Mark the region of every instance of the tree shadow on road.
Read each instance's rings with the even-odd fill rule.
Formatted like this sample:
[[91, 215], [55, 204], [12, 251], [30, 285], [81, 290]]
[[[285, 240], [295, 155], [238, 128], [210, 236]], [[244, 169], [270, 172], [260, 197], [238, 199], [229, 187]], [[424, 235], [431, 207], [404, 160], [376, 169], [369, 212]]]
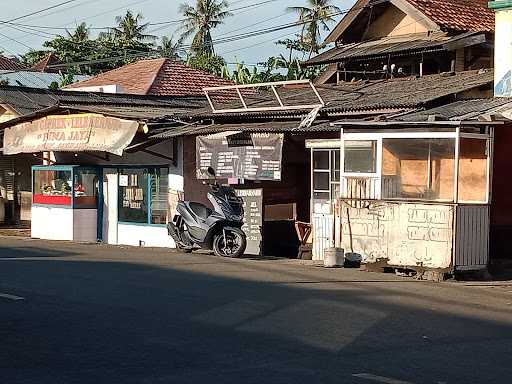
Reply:
[[[430, 284], [407, 285], [359, 281], [324, 281], [322, 286], [300, 283], [307, 271], [283, 271], [283, 282], [258, 281], [253, 276], [271, 272], [273, 267], [249, 261], [244, 265], [228, 260], [222, 262], [252, 271], [251, 279], [223, 276], [214, 268], [196, 271], [197, 265], [163, 263], [159, 265], [127, 260], [114, 262], [97, 260], [48, 259], [36, 257], [47, 253], [48, 249], [29, 246], [7, 253], [33, 255], [34, 260], [8, 260], [0, 264], [0, 290], [24, 296], [25, 300], [17, 302], [0, 301], [1, 325], [0, 374], [4, 383], [322, 383], [366, 383], [353, 374], [366, 373], [414, 383], [504, 383], [511, 377], [510, 355], [512, 351], [512, 315], [507, 321], [506, 308], [491, 315], [480, 303], [463, 303], [460, 290], [453, 290], [452, 297], [430, 295], [429, 290], [450, 291], [449, 287]], [[65, 257], [69, 251], [59, 251]]]

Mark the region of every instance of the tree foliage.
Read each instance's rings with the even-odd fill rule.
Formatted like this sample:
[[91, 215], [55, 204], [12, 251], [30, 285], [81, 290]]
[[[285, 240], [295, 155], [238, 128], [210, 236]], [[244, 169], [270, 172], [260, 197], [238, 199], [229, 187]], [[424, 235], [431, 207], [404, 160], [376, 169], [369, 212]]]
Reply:
[[206, 53], [200, 53], [193, 56], [188, 57], [187, 64], [191, 67], [197, 69], [203, 70], [221, 77], [224, 68], [226, 64], [223, 58], [219, 56], [213, 55]]
[[224, 0], [220, 1], [214, 0], [196, 0], [195, 7], [188, 4], [181, 4], [180, 11], [184, 18], [179, 29], [181, 33], [180, 40], [186, 40], [192, 37], [191, 49], [195, 55], [206, 54], [213, 56], [215, 53], [213, 41], [211, 34], [211, 30], [222, 24], [227, 17], [232, 15], [227, 9], [229, 4]]
[[[146, 57], [154, 51], [154, 41], [156, 37], [145, 33], [148, 24], [141, 24], [142, 17], [140, 14], [134, 15], [130, 10], [125, 15], [116, 17], [117, 26], [108, 32], [100, 34], [95, 40], [90, 37], [90, 30], [85, 23], [79, 24], [73, 32], [66, 31], [66, 34], [57, 36], [53, 39], [43, 43], [43, 50], [29, 52], [22, 57], [22, 61], [29, 66], [35, 64], [52, 51], [62, 63], [69, 64], [66, 72], [72, 74], [94, 75], [126, 64], [137, 60], [142, 57]], [[155, 51], [155, 55], [159, 54]]]
[[307, 6], [298, 6], [288, 7], [288, 10], [298, 14], [298, 22], [303, 23], [300, 42], [308, 47], [309, 57], [314, 53], [318, 54], [323, 45], [320, 43], [321, 30], [328, 31], [330, 30], [328, 23], [335, 21], [333, 15], [341, 12], [340, 8], [331, 4], [333, 0], [307, 0]]
[[275, 43], [283, 48], [283, 53], [269, 58], [257, 66], [248, 66], [241, 62], [228, 66], [223, 58], [215, 54], [212, 30], [222, 24], [231, 14], [228, 10], [228, 3], [224, 0], [195, 0], [194, 6], [182, 4], [180, 10], [184, 17], [179, 29], [181, 35], [177, 40], [172, 36], [163, 36], [158, 44], [156, 37], [148, 32], [149, 23], [145, 23], [142, 15], [128, 10], [125, 14], [115, 18], [115, 26], [95, 37], [91, 37], [91, 29], [84, 23], [78, 24], [76, 28], [43, 43], [42, 49], [26, 53], [22, 58], [24, 64], [32, 66], [50, 53], [54, 54], [60, 62], [67, 64], [62, 77], [77, 75], [95, 75], [144, 58], [155, 57], [163, 57], [175, 60], [182, 60], [180, 56], [184, 51], [183, 40], [191, 39], [189, 54], [185, 60], [191, 67], [203, 70], [241, 84], [286, 80], [311, 79], [319, 73], [318, 69], [303, 66], [302, 61], [321, 49], [320, 32], [329, 29], [328, 22], [333, 20], [332, 14], [340, 10], [331, 4], [332, 0], [307, 0], [307, 5], [303, 7], [289, 7], [290, 11], [297, 12], [304, 26], [301, 33], [293, 39], [280, 40]]
[[180, 57], [180, 47], [181, 41], [174, 41], [173, 37], [163, 36], [161, 39], [161, 44], [157, 47], [157, 51], [160, 57], [170, 58], [171, 59], [178, 60]]

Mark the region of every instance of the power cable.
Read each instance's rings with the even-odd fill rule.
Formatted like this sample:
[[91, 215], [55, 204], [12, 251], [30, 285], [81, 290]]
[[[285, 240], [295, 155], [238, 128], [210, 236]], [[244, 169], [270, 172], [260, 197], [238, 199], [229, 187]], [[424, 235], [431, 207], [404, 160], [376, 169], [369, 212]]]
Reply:
[[282, 17], [288, 14], [286, 11], [285, 13], [266, 19], [257, 22], [249, 25], [232, 30], [217, 35], [217, 37], [222, 36], [224, 36], [230, 33], [235, 32], [249, 28], [257, 25], [266, 23], [266, 22], [274, 20]]
[[[279, 0], [266, 0], [260, 2], [236, 8], [230, 9], [229, 12], [240, 10], [251, 9], [273, 2], [277, 1]], [[23, 25], [25, 29], [31, 29], [37, 32], [27, 31], [21, 31], [28, 34], [32, 34], [41, 37], [58, 37], [58, 34], [49, 34], [45, 32], [47, 36], [41, 36], [38, 32], [42, 32], [31, 27], [27, 27], [27, 25]], [[33, 48], [15, 39], [0, 33], [0, 37], [1, 36], [7, 39], [15, 42], [33, 51]], [[12, 23], [11, 21], [0, 21], [0, 23], [15, 29], [20, 30], [19, 27], [15, 27], [16, 23]], [[171, 21], [163, 22], [166, 24], [177, 22], [181, 22], [187, 19], [182, 19], [180, 20]], [[166, 28], [167, 26], [163, 28], [159, 28], [149, 31], [149, 33]], [[159, 25], [164, 23], [148, 23], [148, 25]], [[248, 0], [240, 0], [232, 4], [240, 3]], [[135, 3], [145, 2], [150, 0], [144, 0]], [[126, 5], [120, 8], [124, 8], [130, 5]], [[244, 27], [238, 30], [247, 29]], [[112, 27], [106, 27], [100, 29], [110, 28]], [[258, 24], [258, 23], [250, 25], [252, 26]], [[82, 5], [78, 4], [77, 6]], [[112, 10], [108, 11], [111, 12]]]
[[[150, 1], [152, 0], [137, 0], [139, 1], [132, 2], [124, 5], [120, 7], [114, 8], [76, 21], [77, 20], [62, 25], [62, 29], [67, 31], [69, 28], [63, 26], [73, 23], [78, 22], [83, 22], [87, 20], [102, 16], [109, 13], [124, 9], [128, 7], [146, 2]], [[9, 21], [0, 21], [0, 24], [16, 24]], [[87, 29], [109, 29], [110, 27], [99, 28], [89, 27]], [[53, 34], [54, 37], [60, 36], [57, 34]], [[18, 24], [22, 26], [26, 26], [28, 25]], [[6, 41], [5, 40], [1, 40], [0, 42]], [[48, 27], [49, 30], [52, 27]], [[93, 0], [92, 2], [97, 2]], [[23, 33], [28, 33], [27, 31]], [[35, 26], [30, 26], [33, 27]], [[18, 36], [21, 37], [23, 36]]]
[[62, 2], [46, 8], [42, 9], [20, 16], [10, 19], [9, 20], [0, 22], [0, 24], [8, 22], [7, 23], [15, 21], [26, 18], [30, 16], [36, 15], [55, 8], [74, 2], [78, 1], [80, 0], [68, 0], [63, 2]]
[[252, 48], [266, 43], [275, 41], [277, 39], [281, 39], [288, 36], [295, 34], [298, 31], [293, 31], [293, 32], [282, 35], [276, 38], [276, 37], [264, 41], [240, 48], [235, 49], [219, 53], [220, 56], [235, 52]]
[[[279, 26], [271, 27], [253, 31], [247, 33], [234, 35], [226, 37], [227, 38], [213, 40], [212, 44], [222, 44], [241, 40], [270, 33], [303, 25], [311, 22], [311, 20], [302, 20], [304, 21], [295, 22]], [[140, 50], [140, 54], [125, 55], [103, 59], [89, 60], [64, 64], [67, 66], [92, 64], [115, 61], [122, 58], [127, 58], [146, 57], [157, 54], [159, 53], [155, 51], [145, 52]], [[348, 12], [349, 11], [341, 11], [326, 16], [322, 19], [328, 18]], [[179, 45], [177, 49], [188, 49], [192, 48], [192, 45]]]
[[[10, 24], [15, 25], [21, 27], [28, 27], [36, 29], [61, 30], [68, 30], [69, 28], [61, 26], [56, 27], [43, 25], [37, 25], [18, 23], [13, 23], [11, 20], [5, 21], [0, 20], [0, 24]], [[274, 2], [280, 0], [268, 0], [253, 4], [237, 8], [228, 9], [228, 12], [234, 12], [234, 11], [247, 9], [250, 10], [252, 9], [268, 3]], [[148, 0], [144, 0], [128, 4], [118, 8], [112, 9], [108, 11], [80, 20], [81, 21], [96, 17], [108, 13], [134, 5], [143, 2], [150, 1]], [[181, 19], [171, 20], [161, 22], [151, 23], [147, 25], [154, 26], [180, 23], [187, 20], [185, 17]], [[104, 27], [89, 27], [89, 29], [94, 30], [105, 30], [115, 28], [112, 26], [106, 26]], [[230, 4], [232, 5], [249, 0], [238, 0]], [[78, 4], [72, 8], [82, 5], [83, 4]], [[102, 1], [101, 0], [92, 1], [92, 2]]]

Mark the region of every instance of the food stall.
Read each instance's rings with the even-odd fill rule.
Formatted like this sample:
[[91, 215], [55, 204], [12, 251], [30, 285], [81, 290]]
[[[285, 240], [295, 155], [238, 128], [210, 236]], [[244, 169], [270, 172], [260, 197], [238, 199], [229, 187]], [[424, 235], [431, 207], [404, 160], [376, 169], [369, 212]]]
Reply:
[[334, 246], [344, 248], [345, 252], [358, 256], [363, 263], [409, 269], [433, 269], [448, 272], [485, 269], [489, 260], [489, 243], [491, 192], [491, 175], [494, 129], [490, 123], [476, 122], [464, 126], [460, 122], [386, 123], [349, 122], [340, 124], [341, 136], [339, 140], [309, 140], [306, 145], [311, 149], [312, 178], [311, 189], [311, 205], [314, 236], [314, 259], [322, 260], [325, 249]]
[[102, 184], [100, 181], [101, 169], [93, 167], [60, 165], [58, 166], [33, 166], [32, 171], [33, 184], [32, 193], [32, 237], [44, 239], [94, 242], [101, 238], [101, 226], [98, 226], [98, 219], [101, 215], [102, 202], [100, 200]]

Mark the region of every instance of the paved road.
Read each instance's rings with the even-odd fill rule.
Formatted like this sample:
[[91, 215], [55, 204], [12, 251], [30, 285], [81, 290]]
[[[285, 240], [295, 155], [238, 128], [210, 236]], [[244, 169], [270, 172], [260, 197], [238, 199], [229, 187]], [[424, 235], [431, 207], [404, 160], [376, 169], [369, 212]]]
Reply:
[[0, 383], [69, 384], [78, 383], [357, 383], [421, 384], [425, 383], [509, 383], [512, 377], [512, 283], [500, 285], [420, 282], [392, 275], [346, 270], [328, 270], [285, 260], [229, 260], [203, 254], [186, 255], [162, 250], [72, 244], [0, 238]]

